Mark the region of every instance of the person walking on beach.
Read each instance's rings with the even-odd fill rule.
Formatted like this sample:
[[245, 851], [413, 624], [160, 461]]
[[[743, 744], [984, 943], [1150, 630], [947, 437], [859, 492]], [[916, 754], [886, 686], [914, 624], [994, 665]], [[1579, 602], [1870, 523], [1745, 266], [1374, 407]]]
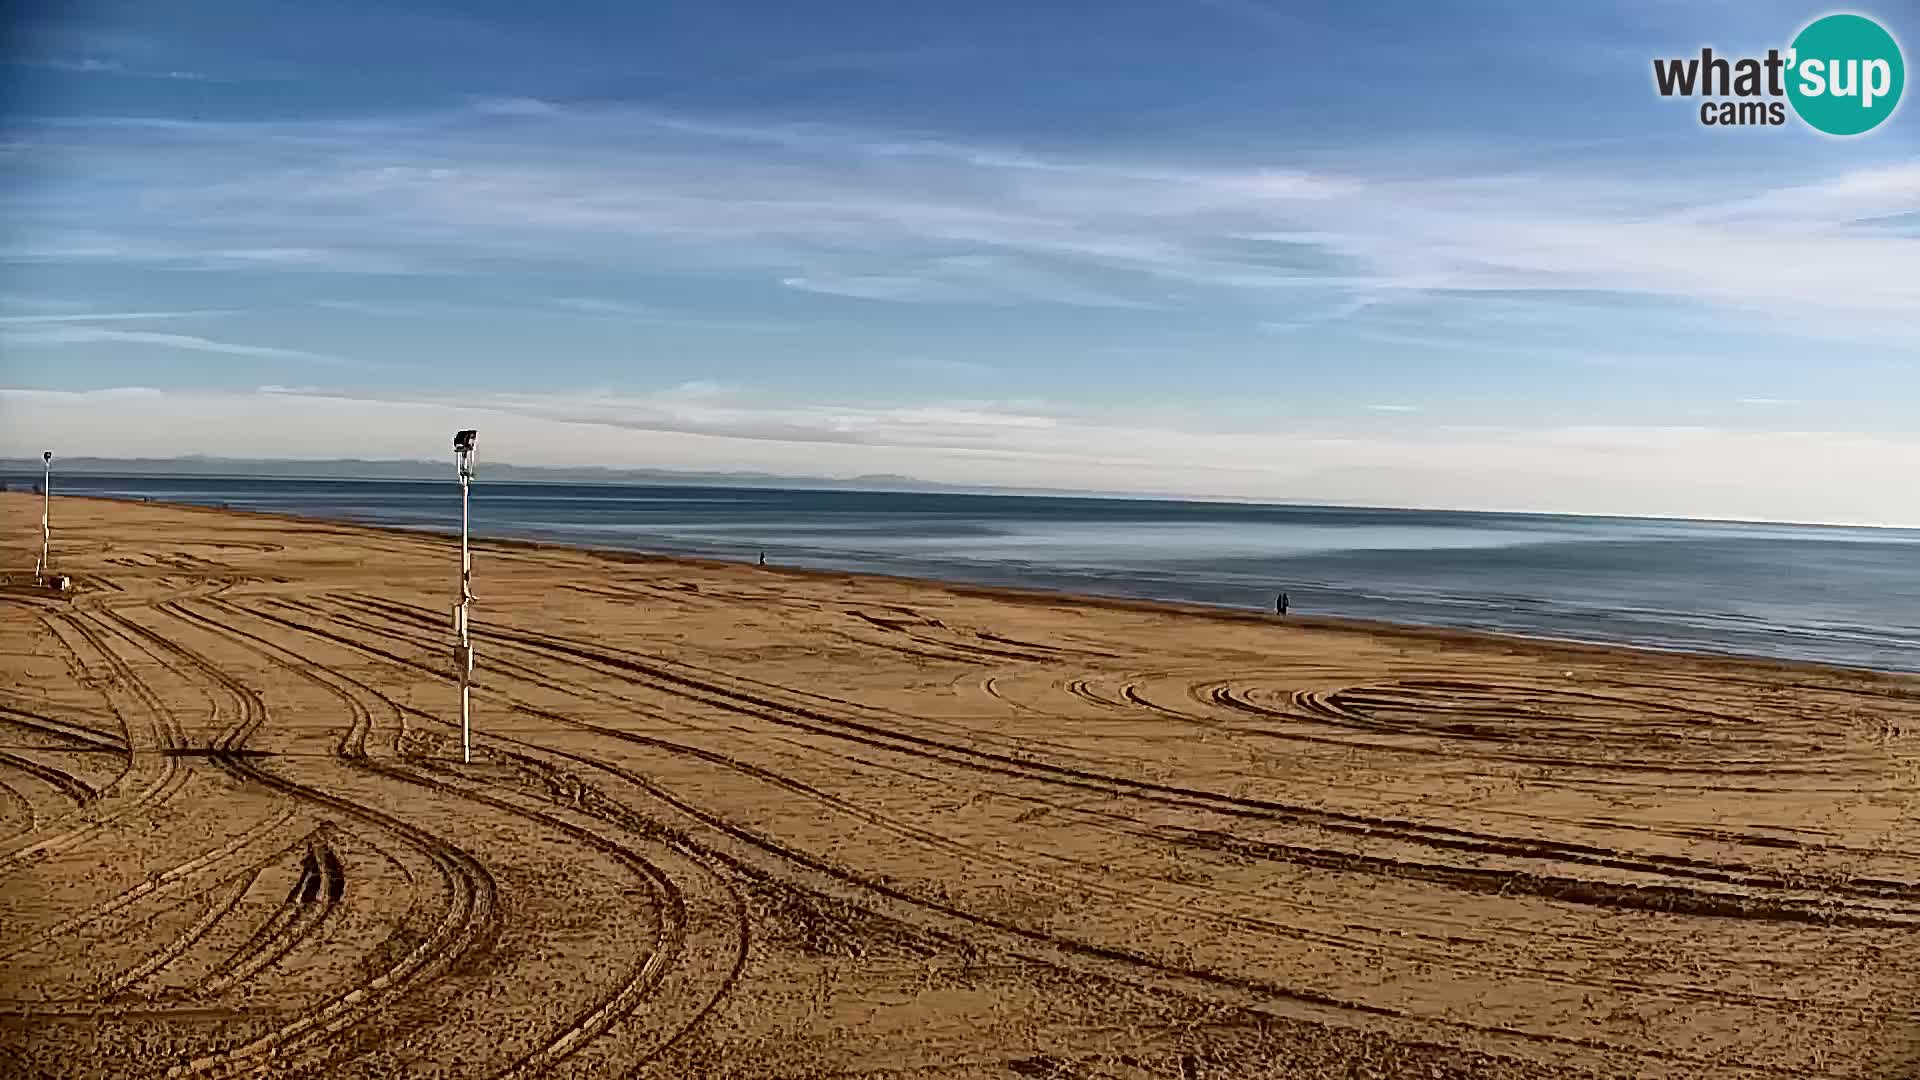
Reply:
[[1289, 601], [1288, 594], [1283, 591], [1278, 594], [1276, 601], [1276, 613], [1283, 617], [1288, 613]]
[[758, 556], [758, 565], [762, 566], [766, 566], [766, 557], [764, 551], [761, 551]]

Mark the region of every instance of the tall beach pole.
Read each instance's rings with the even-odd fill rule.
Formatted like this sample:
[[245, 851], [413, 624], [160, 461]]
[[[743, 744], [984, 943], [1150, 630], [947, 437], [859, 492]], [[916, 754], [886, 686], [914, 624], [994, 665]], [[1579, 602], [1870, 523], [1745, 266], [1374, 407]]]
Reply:
[[470, 630], [469, 607], [474, 598], [471, 589], [471, 559], [469, 541], [469, 489], [474, 475], [473, 456], [476, 431], [468, 428], [455, 434], [454, 443], [462, 492], [462, 511], [460, 601], [454, 614], [457, 647], [456, 662], [459, 669], [463, 761], [470, 764], [472, 747], [470, 710], [471, 682], [474, 669], [474, 654]]
[[43, 513], [41, 522], [43, 537], [42, 550], [36, 563], [35, 578], [36, 585], [43, 585], [45, 574], [50, 564], [50, 468], [52, 455], [51, 451], [43, 451]]

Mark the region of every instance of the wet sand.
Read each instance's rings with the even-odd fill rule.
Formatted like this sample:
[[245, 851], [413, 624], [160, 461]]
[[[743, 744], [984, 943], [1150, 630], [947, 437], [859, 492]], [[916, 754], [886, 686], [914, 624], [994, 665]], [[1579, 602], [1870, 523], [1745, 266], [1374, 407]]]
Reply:
[[[476, 547], [476, 760], [461, 763], [450, 622], [457, 546], [441, 537], [178, 507], [56, 498], [54, 569], [77, 581], [70, 600], [0, 589], [0, 1073], [10, 1077], [1408, 1077], [1904, 1077], [1920, 1073], [1920, 678], [1590, 647], [500, 543]], [[39, 500], [0, 494], [0, 562], [16, 577], [32, 569]]]

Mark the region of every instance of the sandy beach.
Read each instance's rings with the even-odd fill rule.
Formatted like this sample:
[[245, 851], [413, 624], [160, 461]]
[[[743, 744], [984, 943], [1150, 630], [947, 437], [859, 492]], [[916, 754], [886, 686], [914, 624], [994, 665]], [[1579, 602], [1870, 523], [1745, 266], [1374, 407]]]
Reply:
[[[444, 537], [170, 506], [56, 498], [53, 567], [76, 581], [71, 598], [0, 592], [0, 1071], [11, 1077], [1407, 1077], [1904, 1077], [1920, 1071], [1920, 678], [1654, 653], [501, 543], [476, 546], [476, 760], [462, 764], [450, 626], [458, 545]], [[32, 569], [40, 500], [0, 494], [3, 568], [16, 580]]]

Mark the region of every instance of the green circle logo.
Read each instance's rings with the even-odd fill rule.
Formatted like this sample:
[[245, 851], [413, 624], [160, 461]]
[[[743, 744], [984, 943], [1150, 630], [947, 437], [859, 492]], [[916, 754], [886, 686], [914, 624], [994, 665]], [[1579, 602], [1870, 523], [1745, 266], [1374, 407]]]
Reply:
[[1898, 44], [1889, 32], [1872, 20], [1856, 14], [1834, 14], [1820, 18], [1801, 30], [1793, 41], [1787, 93], [1796, 113], [1813, 128], [1831, 135], [1852, 136], [1874, 129], [1895, 111], [1904, 87], [1904, 63]]

